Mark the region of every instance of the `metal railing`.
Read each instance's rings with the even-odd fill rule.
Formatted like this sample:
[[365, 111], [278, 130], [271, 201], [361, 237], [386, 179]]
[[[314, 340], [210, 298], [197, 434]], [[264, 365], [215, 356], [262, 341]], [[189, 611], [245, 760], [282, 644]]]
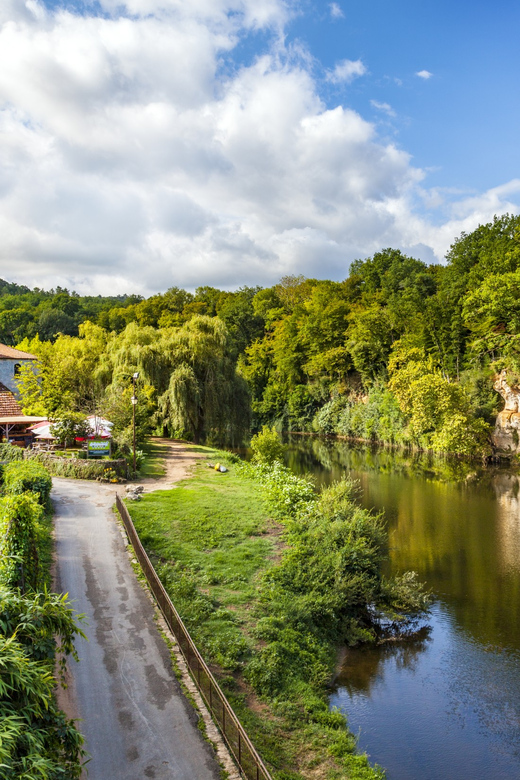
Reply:
[[153, 595], [165, 619], [177, 642], [188, 667], [214, 721], [219, 728], [243, 776], [248, 780], [272, 780], [271, 776], [210, 670], [200, 654], [162, 584], [142, 545], [127, 508], [117, 494], [116, 504], [130, 542], [147, 580]]

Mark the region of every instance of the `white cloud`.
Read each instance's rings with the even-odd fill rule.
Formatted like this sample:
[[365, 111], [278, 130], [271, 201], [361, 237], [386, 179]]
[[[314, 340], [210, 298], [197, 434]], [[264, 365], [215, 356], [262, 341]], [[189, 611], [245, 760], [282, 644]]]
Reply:
[[385, 102], [380, 102], [375, 100], [371, 100], [370, 103], [373, 107], [382, 112], [386, 114], [390, 117], [396, 117], [396, 112], [392, 109], [391, 105]]
[[327, 73], [327, 80], [333, 83], [349, 83], [356, 78], [366, 74], [367, 70], [361, 60], [350, 60], [346, 59], [336, 64], [334, 70]]
[[433, 73], [432, 73], [427, 70], [423, 70], [416, 72], [416, 74], [415, 75], [425, 80], [426, 80], [430, 79], [433, 75]]
[[[146, 294], [172, 286], [271, 284], [288, 272], [343, 278], [350, 261], [391, 245], [441, 259], [456, 234], [507, 210], [515, 212], [520, 193], [518, 181], [470, 197], [425, 191], [425, 176], [406, 152], [378, 138], [375, 126], [347, 106], [327, 107], [320, 97], [312, 63], [285, 50], [282, 35], [289, 8], [280, 0], [191, 0], [128, 0], [122, 10], [117, 0], [103, 0], [104, 16], [81, 16], [66, 10], [48, 11], [40, 4], [4, 0], [0, 9], [0, 277], [33, 285], [64, 286], [97, 293], [136, 291]], [[247, 66], [222, 67], [243, 38], [260, 27], [272, 32], [273, 48]], [[367, 72], [361, 61], [343, 60], [328, 77], [343, 83]], [[445, 215], [437, 227], [423, 214], [427, 207]], [[388, 104], [373, 102], [378, 111], [392, 111]]]
[[344, 14], [341, 8], [338, 3], [334, 2], [333, 2], [329, 4], [329, 5], [331, 17], [334, 19], [344, 18]]

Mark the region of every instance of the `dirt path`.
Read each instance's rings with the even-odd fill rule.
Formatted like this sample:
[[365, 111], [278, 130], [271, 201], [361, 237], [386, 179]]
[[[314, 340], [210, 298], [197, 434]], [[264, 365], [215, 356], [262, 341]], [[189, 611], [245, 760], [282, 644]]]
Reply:
[[202, 452], [198, 452], [192, 449], [187, 449], [185, 443], [179, 441], [160, 438], [154, 438], [153, 442], [168, 448], [168, 451], [164, 458], [165, 474], [159, 478], [146, 478], [139, 480], [139, 484], [143, 484], [147, 493], [157, 489], [167, 489], [188, 476], [193, 465], [199, 460], [207, 456]]
[[[115, 487], [92, 482], [54, 478], [52, 495], [55, 511], [55, 521], [58, 587], [68, 593], [76, 610], [86, 615], [88, 642], [77, 641], [80, 663], [70, 662], [70, 687], [61, 703], [69, 714], [83, 719], [80, 727], [86, 738], [86, 747], [92, 757], [88, 767], [88, 780], [144, 780], [151, 777], [160, 780], [215, 780], [221, 775], [212, 751], [197, 727], [197, 715], [185, 698], [173, 673], [169, 651], [157, 628], [152, 604], [133, 571], [123, 538], [112, 511], [115, 495]], [[185, 476], [199, 454], [183, 451], [182, 443], [171, 443], [166, 475], [161, 480], [149, 480], [146, 489], [164, 487]]]

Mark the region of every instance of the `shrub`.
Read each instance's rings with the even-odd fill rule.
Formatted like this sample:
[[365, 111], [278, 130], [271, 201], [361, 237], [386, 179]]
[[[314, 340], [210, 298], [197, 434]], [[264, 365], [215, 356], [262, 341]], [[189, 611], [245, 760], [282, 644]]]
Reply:
[[52, 480], [48, 471], [44, 466], [38, 463], [25, 461], [26, 462], [13, 462], [8, 464], [4, 469], [4, 487], [6, 492], [10, 494], [21, 494], [28, 491], [36, 494], [40, 504], [45, 505], [48, 501], [52, 485]]
[[256, 479], [260, 482], [270, 510], [275, 517], [283, 519], [293, 518], [301, 509], [305, 507], [317, 497], [311, 477], [299, 477], [293, 474], [290, 469], [282, 465], [278, 460], [272, 464], [260, 463], [255, 466], [245, 463], [237, 464], [237, 473]]
[[35, 497], [28, 493], [13, 495], [3, 499], [0, 506], [0, 583], [12, 588], [19, 588], [23, 593], [28, 588], [37, 589], [39, 575], [39, 562], [37, 538], [38, 534], [37, 526], [43, 515], [43, 510]]
[[29, 780], [57, 780], [61, 778], [78, 779], [81, 774], [81, 760], [85, 754], [82, 748], [83, 739], [72, 722], [58, 709], [53, 695], [57, 680], [53, 673], [56, 649], [65, 655], [74, 653], [73, 642], [74, 636], [81, 633], [74, 621], [73, 612], [63, 596], [41, 593], [25, 596], [0, 586], [0, 776], [6, 780], [25, 778]]
[[298, 680], [305, 680], [316, 690], [323, 689], [330, 674], [334, 647], [339, 643], [354, 644], [364, 641], [374, 641], [377, 632], [390, 620], [393, 626], [409, 627], [428, 607], [429, 598], [414, 577], [386, 580], [381, 573], [387, 539], [382, 517], [359, 507], [353, 499], [354, 485], [345, 480], [328, 487], [317, 497], [309, 483], [295, 476], [280, 464], [270, 466], [249, 466], [250, 473], [259, 479], [277, 516], [286, 527], [286, 547], [279, 563], [265, 573], [261, 587], [261, 601], [256, 614], [255, 638], [262, 643], [247, 667], [246, 676], [259, 694], [271, 697], [281, 696], [285, 688]]
[[24, 455], [24, 451], [20, 448], [7, 443], [0, 443], [0, 461], [4, 462], [19, 461], [23, 460]]
[[271, 464], [277, 461], [282, 462], [285, 449], [274, 427], [272, 428], [264, 424], [261, 432], [253, 436], [250, 447], [253, 452], [253, 463], [264, 463]]

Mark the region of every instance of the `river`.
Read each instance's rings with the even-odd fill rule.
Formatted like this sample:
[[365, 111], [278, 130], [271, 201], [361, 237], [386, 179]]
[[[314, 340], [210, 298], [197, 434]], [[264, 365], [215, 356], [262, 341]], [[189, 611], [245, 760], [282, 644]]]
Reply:
[[427, 625], [416, 639], [383, 646], [349, 650], [329, 701], [348, 715], [350, 729], [359, 736], [359, 747], [386, 770], [388, 780], [512, 780], [520, 777], [520, 478], [507, 470], [475, 471], [474, 467], [431, 460], [427, 457], [315, 438], [292, 436], [286, 460], [296, 473], [312, 473], [319, 486], [348, 475], [359, 482], [359, 500], [364, 507], [385, 512], [389, 534], [388, 573], [414, 570], [433, 592], [435, 600]]

